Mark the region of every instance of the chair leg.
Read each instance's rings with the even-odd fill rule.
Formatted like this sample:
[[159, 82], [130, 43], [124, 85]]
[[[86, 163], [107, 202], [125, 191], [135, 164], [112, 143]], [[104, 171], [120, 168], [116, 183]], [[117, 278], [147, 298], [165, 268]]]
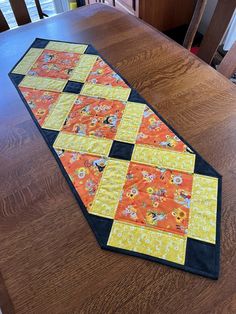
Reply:
[[0, 11], [0, 32], [1, 32], [5, 31], [9, 29], [9, 26], [1, 10]]
[[228, 78], [232, 78], [231, 77], [235, 72], [236, 74], [236, 40], [235, 42], [231, 48], [225, 56], [219, 66], [217, 70], [222, 74]]
[[198, 0], [195, 8], [193, 16], [186, 34], [183, 45], [186, 49], [190, 50], [192, 46], [193, 41], [197, 31], [203, 15], [207, 2], [207, 0]]
[[31, 22], [31, 19], [26, 5], [24, 0], [9, 0], [10, 4], [14, 14], [16, 20], [18, 25], [23, 25]]
[[234, 12], [235, 8], [235, 0], [218, 0], [217, 5], [212, 18], [209, 26], [201, 44], [198, 54], [198, 57], [205, 61], [205, 62], [210, 64], [217, 50], [229, 24]]
[[40, 2], [39, 0], [35, 0], [36, 7], [38, 12], [39, 18], [42, 19], [45, 17], [43, 16], [47, 16], [47, 15], [43, 13]]

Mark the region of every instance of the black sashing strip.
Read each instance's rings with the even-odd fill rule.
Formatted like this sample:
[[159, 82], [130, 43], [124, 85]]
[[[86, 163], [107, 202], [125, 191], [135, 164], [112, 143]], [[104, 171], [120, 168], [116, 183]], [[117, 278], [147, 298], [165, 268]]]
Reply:
[[[205, 162], [201, 165], [205, 168], [209, 166], [217, 179], [218, 177], [218, 198], [217, 219], [217, 223], [216, 227], [217, 229], [215, 251], [216, 257], [216, 264], [214, 269], [214, 273], [211, 273], [194, 268], [190, 266], [177, 264], [172, 262], [147, 255], [110, 246], [106, 244], [108, 239], [110, 230], [112, 223], [112, 219], [105, 219], [101, 221], [100, 217], [89, 214], [80, 197], [73, 185], [58, 156], [48, 140], [43, 130], [34, 116], [17, 85], [13, 79], [13, 83], [32, 118], [49, 147], [70, 187], [72, 192], [77, 200], [82, 211], [94, 233], [97, 240], [101, 247], [101, 248], [115, 252], [138, 257], [169, 266], [213, 279], [218, 279], [219, 271], [220, 249], [220, 229], [221, 207], [222, 176], [217, 171], [202, 158], [192, 146], [188, 144], [160, 114], [147, 102], [141, 97], [135, 89], [131, 89], [134, 91], [135, 98], [132, 96], [130, 99], [136, 99], [136, 102], [144, 102], [179, 138], [181, 140], [198, 156]], [[98, 55], [121, 77], [130, 88], [132, 88], [125, 78], [104, 58], [98, 53], [96, 49], [89, 45], [87, 46], [91, 48], [92, 53]], [[11, 73], [38, 39], [38, 37], [28, 49], [22, 57], [12, 69], [9, 74], [9, 76], [12, 80]], [[78, 44], [79, 43], [63, 41], [49, 39], [49, 41], [72, 43]], [[208, 169], [201, 169], [200, 165], [200, 170], [203, 175]], [[104, 220], [107, 227], [104, 228], [105, 232], [103, 233]], [[98, 233], [96, 229], [99, 224]]]

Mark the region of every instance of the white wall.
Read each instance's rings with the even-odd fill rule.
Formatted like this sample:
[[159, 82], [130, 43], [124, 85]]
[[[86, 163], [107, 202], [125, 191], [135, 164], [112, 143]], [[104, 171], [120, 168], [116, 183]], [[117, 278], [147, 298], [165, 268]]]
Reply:
[[234, 14], [231, 20], [231, 22], [225, 36], [224, 41], [224, 50], [229, 50], [232, 46], [236, 40], [236, 10], [235, 8]]
[[203, 16], [201, 22], [199, 26], [199, 32], [203, 34], [205, 34], [205, 33], [207, 29], [213, 14], [217, 3], [217, 0], [208, 0]]

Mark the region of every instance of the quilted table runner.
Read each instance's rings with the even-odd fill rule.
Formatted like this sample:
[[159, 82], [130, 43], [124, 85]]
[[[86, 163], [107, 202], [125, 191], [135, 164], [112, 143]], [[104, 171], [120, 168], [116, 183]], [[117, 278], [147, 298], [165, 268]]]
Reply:
[[188, 145], [163, 119], [98, 53], [91, 45], [62, 42], [37, 38], [9, 75], [30, 113], [55, 157], [98, 241], [102, 248], [143, 258], [216, 279], [219, 273], [219, 257], [221, 176]]

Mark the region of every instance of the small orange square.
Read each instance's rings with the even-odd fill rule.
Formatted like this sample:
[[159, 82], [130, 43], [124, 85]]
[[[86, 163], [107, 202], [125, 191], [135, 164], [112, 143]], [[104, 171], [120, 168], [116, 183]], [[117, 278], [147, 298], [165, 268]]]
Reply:
[[112, 139], [114, 139], [119, 124], [121, 119], [125, 104], [119, 101], [115, 101], [83, 96], [78, 96], [78, 97], [67, 119], [63, 128], [63, 131], [74, 133], [81, 135], [94, 136]]
[[125, 221], [131, 223], [145, 226], [165, 231], [182, 235], [186, 234], [188, 226], [189, 212], [191, 198], [192, 184], [193, 177], [189, 174], [184, 173], [131, 162], [129, 168], [127, 175], [126, 182], [123, 189], [123, 193], [116, 212], [115, 219]]
[[70, 75], [77, 64], [81, 55], [77, 53], [63, 52], [45, 49], [35, 63], [31, 68], [28, 73], [28, 75], [44, 77], [52, 78], [69, 79]]

